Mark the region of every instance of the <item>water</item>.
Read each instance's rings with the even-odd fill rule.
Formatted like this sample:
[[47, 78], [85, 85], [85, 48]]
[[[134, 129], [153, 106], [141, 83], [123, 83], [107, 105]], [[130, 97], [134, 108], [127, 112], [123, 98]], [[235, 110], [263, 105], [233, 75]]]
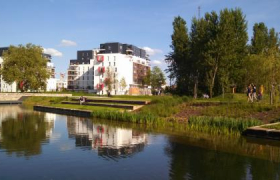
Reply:
[[149, 127], [132, 124], [97, 120], [30, 111], [22, 109], [18, 106], [0, 106], [0, 180], [23, 179], [135, 179], [175, 179], [204, 180], [252, 180], [270, 180], [279, 179], [280, 171], [280, 142], [256, 139], [247, 139], [242, 137], [217, 136], [195, 132], [188, 132], [179, 128]]

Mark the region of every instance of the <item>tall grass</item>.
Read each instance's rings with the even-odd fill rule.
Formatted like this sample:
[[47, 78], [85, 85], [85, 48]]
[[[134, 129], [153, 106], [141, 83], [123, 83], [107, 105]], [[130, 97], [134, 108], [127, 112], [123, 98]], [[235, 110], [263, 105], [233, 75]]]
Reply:
[[135, 113], [131, 113], [126, 111], [122, 112], [118, 111], [94, 111], [91, 116], [102, 119], [106, 119], [116, 121], [123, 121], [135, 123], [146, 124], [156, 124], [160, 123], [161, 119], [161, 118], [152, 114]]
[[168, 117], [179, 112], [180, 108], [179, 105], [185, 102], [190, 102], [192, 99], [188, 97], [184, 96], [183, 97], [175, 96], [157, 96], [153, 97], [150, 105], [145, 106], [142, 108], [141, 108], [139, 112], [142, 114], [151, 114], [155, 116], [162, 117]]
[[240, 133], [247, 129], [248, 127], [260, 125], [262, 124], [262, 122], [258, 120], [254, 119], [234, 118], [222, 117], [215, 117], [197, 116], [193, 116], [189, 118], [188, 125], [189, 129], [195, 130], [198, 131], [208, 132], [221, 134], [225, 134]]

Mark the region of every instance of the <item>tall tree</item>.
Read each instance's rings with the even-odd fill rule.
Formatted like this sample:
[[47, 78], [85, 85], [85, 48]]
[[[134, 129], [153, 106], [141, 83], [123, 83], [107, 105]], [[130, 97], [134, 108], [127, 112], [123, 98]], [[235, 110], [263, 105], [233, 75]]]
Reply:
[[268, 29], [264, 23], [262, 22], [260, 23], [255, 23], [253, 27], [253, 36], [251, 40], [251, 53], [256, 54], [258, 54], [263, 53], [267, 46], [268, 38]]
[[172, 50], [166, 57], [166, 61], [169, 65], [167, 71], [170, 75], [168, 76], [172, 79], [176, 79], [177, 88], [179, 93], [182, 94], [187, 94], [189, 89], [189, 76], [191, 67], [189, 65], [188, 67], [189, 53], [189, 40], [188, 33], [186, 25], [186, 21], [179, 16], [174, 18], [173, 25], [173, 33], [171, 37], [172, 39], [172, 45], [170, 46]]
[[46, 80], [50, 77], [50, 73], [47, 69], [47, 59], [43, 55], [43, 49], [39, 46], [31, 44], [26, 44], [28, 45], [10, 46], [8, 50], [3, 53], [3, 67], [0, 72], [3, 77], [3, 80], [10, 84], [16, 81], [21, 91], [45, 89], [46, 87]]
[[223, 93], [224, 93], [227, 88], [231, 85], [241, 85], [243, 77], [243, 73], [242, 68], [247, 52], [246, 48], [247, 48], [248, 35], [247, 34], [247, 23], [245, 17], [240, 9], [225, 9], [220, 12], [219, 19], [219, 29], [217, 38], [221, 59], [220, 67], [218, 73], [219, 85]]

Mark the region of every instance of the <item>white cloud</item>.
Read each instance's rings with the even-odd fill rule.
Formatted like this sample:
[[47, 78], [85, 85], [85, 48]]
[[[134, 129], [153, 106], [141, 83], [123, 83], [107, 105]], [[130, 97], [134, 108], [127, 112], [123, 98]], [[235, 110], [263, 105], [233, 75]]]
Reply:
[[154, 54], [159, 54], [163, 53], [163, 51], [159, 49], [153, 49], [149, 47], [143, 47], [143, 48], [147, 53], [148, 54], [151, 56], [156, 55]]
[[62, 41], [61, 39], [61, 42], [59, 46], [65, 46], [63, 47], [72, 46], [77, 46], [77, 43], [73, 41], [69, 40], [67, 40], [63, 39]]
[[51, 48], [44, 48], [44, 53], [49, 54], [52, 56], [61, 57], [64, 55], [59, 51], [55, 49]]
[[151, 64], [157, 65], [161, 65], [163, 62], [159, 60], [153, 60], [152, 59]]

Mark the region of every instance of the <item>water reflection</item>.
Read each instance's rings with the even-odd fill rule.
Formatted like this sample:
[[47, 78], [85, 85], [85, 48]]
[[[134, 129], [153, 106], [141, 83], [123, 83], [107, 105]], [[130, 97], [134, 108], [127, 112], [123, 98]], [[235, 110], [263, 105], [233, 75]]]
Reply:
[[147, 135], [138, 131], [130, 129], [115, 127], [110, 126], [99, 123], [95, 123], [90, 119], [81, 118], [73, 117], [67, 117], [67, 126], [70, 139], [71, 138], [75, 138], [75, 143], [77, 147], [79, 147], [96, 150], [100, 156], [109, 157], [126, 157], [136, 153], [142, 151], [147, 143]]
[[3, 149], [6, 153], [10, 155], [14, 153], [18, 156], [23, 156], [28, 157], [33, 155], [37, 155], [41, 153], [41, 147], [42, 143], [47, 143], [52, 131], [54, 124], [54, 119], [48, 117], [48, 114], [23, 112], [23, 110], [18, 106], [10, 107], [4, 106], [0, 108], [0, 115], [1, 113], [0, 120], [0, 149]]
[[[234, 154], [220, 151], [205, 149], [204, 145], [204, 148], [199, 148], [203, 145], [198, 146], [194, 146], [187, 143], [180, 143], [181, 139], [170, 137], [169, 142], [165, 150], [166, 154], [171, 158], [170, 165], [170, 174], [169, 172], [170, 179], [206, 179], [225, 180], [223, 179], [241, 180], [245, 179], [248, 180], [252, 179], [257, 180], [272, 179], [274, 180], [279, 179], [280, 171], [280, 167], [278, 162], [273, 162], [269, 160], [263, 160], [256, 158], [252, 158], [249, 156], [240, 156], [240, 154]], [[258, 155], [260, 144], [248, 144], [247, 146], [243, 146], [244, 148], [249, 147], [252, 145], [256, 148], [255, 150]], [[279, 147], [273, 147], [278, 150], [276, 156], [280, 155], [279, 154]], [[270, 146], [268, 147], [263, 147], [264, 151], [267, 148], [273, 148]]]

